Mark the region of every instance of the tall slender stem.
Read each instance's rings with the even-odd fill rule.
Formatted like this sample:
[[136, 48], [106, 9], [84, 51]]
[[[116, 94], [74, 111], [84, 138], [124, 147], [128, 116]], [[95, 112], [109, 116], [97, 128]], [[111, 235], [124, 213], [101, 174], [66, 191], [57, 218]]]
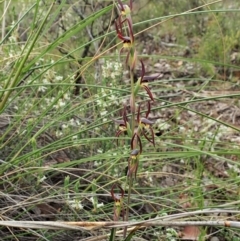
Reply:
[[131, 109], [131, 124], [132, 136], [134, 135], [135, 125], [135, 102], [134, 87], [134, 73], [132, 69], [130, 67], [130, 71], [131, 87], [131, 100], [130, 98], [131, 105], [130, 103]]
[[[133, 137], [135, 129], [135, 103], [134, 86], [134, 73], [130, 66], [130, 71], [131, 89], [130, 105], [131, 107], [131, 123], [132, 137]], [[131, 194], [133, 183], [133, 175], [129, 175], [128, 180], [128, 190], [127, 203], [126, 212], [125, 221], [128, 221], [129, 217], [129, 212], [131, 200]], [[125, 227], [124, 230], [124, 238], [126, 237], [127, 227]]]

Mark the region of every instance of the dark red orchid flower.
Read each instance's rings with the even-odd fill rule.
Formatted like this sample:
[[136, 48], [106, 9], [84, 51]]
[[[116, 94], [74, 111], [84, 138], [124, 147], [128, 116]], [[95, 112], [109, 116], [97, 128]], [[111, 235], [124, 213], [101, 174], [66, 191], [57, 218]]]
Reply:
[[[118, 22], [118, 24], [116, 20], [115, 22], [115, 26], [118, 37], [120, 39], [123, 41], [123, 46], [120, 51], [120, 55], [123, 50], [127, 50], [126, 63], [130, 65], [131, 69], [133, 69], [135, 65], [136, 61], [136, 51], [133, 47], [134, 43], [134, 38], [132, 26], [131, 22], [132, 21], [127, 18], [122, 21], [121, 22], [121, 17], [119, 17]], [[126, 22], [127, 24], [125, 29], [123, 29], [123, 23]], [[124, 35], [124, 32], [126, 29], [127, 35], [128, 36]], [[128, 60], [131, 59], [131, 61]]]
[[[127, 18], [123, 20], [120, 19], [122, 18], [118, 18], [118, 22], [116, 19], [115, 24], [115, 26], [118, 37], [120, 39], [123, 41], [123, 47], [127, 48], [131, 47], [134, 42], [134, 37], [133, 32], [132, 25], [129, 19]], [[127, 32], [127, 36], [124, 35], [123, 30], [123, 26], [125, 22], [127, 23], [127, 27], [126, 28]]]
[[[114, 201], [120, 201], [124, 196], [124, 191], [120, 185], [118, 184], [114, 184], [111, 189], [111, 195]], [[119, 189], [120, 193], [115, 193], [115, 190], [116, 188]]]
[[136, 131], [132, 137], [131, 142], [131, 148], [132, 150], [136, 150], [136, 147], [139, 146], [139, 151], [138, 151], [140, 155], [142, 152], [142, 143], [140, 137]]
[[141, 64], [142, 71], [141, 72], [140, 83], [141, 87], [143, 87], [147, 93], [149, 97], [153, 102], [154, 100], [154, 99], [151, 91], [148, 86], [148, 82], [157, 78], [160, 74], [158, 74], [151, 76], [145, 76], [145, 68], [144, 64], [142, 60], [140, 60]]
[[[122, 117], [122, 120], [113, 120], [119, 125], [118, 128], [118, 132], [117, 130], [115, 137], [116, 135], [117, 139], [122, 133], [126, 133], [127, 131], [127, 127], [128, 123], [126, 106], [124, 106]], [[118, 139], [117, 140], [117, 145], [118, 143]]]
[[[149, 100], [148, 102], [148, 108], [145, 117], [140, 117], [141, 108], [141, 104], [139, 104], [137, 114], [137, 121], [139, 126], [142, 131], [142, 133], [147, 140], [155, 146], [154, 131], [153, 133], [152, 125], [155, 123], [151, 121], [148, 118], [149, 115], [151, 110], [151, 105]], [[147, 132], [149, 129], [151, 136], [151, 138], [150, 139]]]
[[[124, 220], [124, 210], [123, 205], [124, 191], [120, 185], [118, 184], [114, 184], [111, 189], [111, 195], [114, 201], [114, 215], [113, 217], [114, 221], [118, 221], [120, 217], [121, 214], [121, 212]], [[120, 192], [121, 193], [115, 193], [115, 189], [117, 188]]]
[[133, 149], [135, 150], [132, 150], [131, 154], [130, 154], [132, 159], [138, 159], [136, 158], [140, 155], [140, 151], [137, 149]]
[[140, 150], [136, 149], [133, 149], [130, 154], [130, 157], [128, 163], [128, 176], [130, 176], [134, 175], [135, 179], [136, 179], [137, 172], [139, 163], [139, 157], [141, 153], [140, 154]]

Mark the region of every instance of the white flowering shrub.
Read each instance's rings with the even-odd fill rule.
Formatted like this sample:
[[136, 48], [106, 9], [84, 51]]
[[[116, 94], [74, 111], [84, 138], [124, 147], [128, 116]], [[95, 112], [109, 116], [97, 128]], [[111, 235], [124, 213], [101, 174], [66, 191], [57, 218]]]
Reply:
[[102, 82], [104, 86], [108, 87], [110, 88], [100, 88], [98, 89], [97, 98], [96, 103], [97, 101], [97, 106], [100, 107], [100, 110], [103, 109], [100, 113], [101, 116], [104, 116], [106, 114], [110, 107], [114, 108], [119, 107], [120, 102], [121, 92], [118, 91], [121, 85], [120, 86], [122, 75], [122, 65], [120, 62], [114, 61], [106, 60], [102, 66]]

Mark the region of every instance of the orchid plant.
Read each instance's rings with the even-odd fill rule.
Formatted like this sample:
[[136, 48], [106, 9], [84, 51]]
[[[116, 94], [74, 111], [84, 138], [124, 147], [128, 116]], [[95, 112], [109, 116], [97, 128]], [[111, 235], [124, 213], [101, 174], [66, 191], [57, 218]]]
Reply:
[[[131, 141], [128, 162], [128, 169], [127, 174], [128, 186], [127, 203], [124, 219], [126, 221], [128, 221], [131, 191], [133, 185], [133, 181], [136, 180], [140, 157], [143, 151], [142, 136], [150, 143], [155, 146], [154, 132], [152, 128], [153, 122], [148, 118], [151, 111], [151, 106], [154, 101], [153, 93], [151, 91], [148, 85], [149, 81], [156, 79], [159, 75], [147, 76], [145, 74], [145, 66], [143, 60], [138, 60], [137, 55], [137, 51], [135, 47], [135, 41], [131, 14], [133, 7], [133, 1], [130, 0], [129, 4], [125, 4], [120, 0], [118, 0], [117, 9], [118, 7], [119, 16], [115, 23], [115, 26], [118, 39], [122, 41], [122, 46], [119, 52], [120, 56], [123, 50], [127, 52], [125, 63], [130, 75], [131, 87], [131, 91], [129, 103], [129, 107], [124, 105], [121, 118], [120, 120], [114, 120], [118, 126], [118, 130], [116, 132], [117, 144], [119, 144], [118, 138], [123, 134], [128, 136]], [[118, 185], [114, 184], [111, 193], [116, 205], [116, 199], [118, 204], [114, 211], [114, 220], [116, 220], [116, 211], [117, 209], [117, 220], [120, 214], [119, 209], [123, 210], [122, 201], [124, 197], [123, 189]], [[148, 99], [146, 101], [147, 109], [145, 116], [141, 116], [143, 103], [138, 103], [136, 99], [141, 88], [142, 88], [146, 91]], [[141, 75], [135, 84], [134, 77], [134, 72], [138, 62], [141, 64]], [[121, 190], [121, 195], [116, 198], [116, 194], [114, 192], [116, 186]], [[121, 205], [119, 204], [119, 200], [121, 200]], [[126, 229], [124, 235], [126, 238]]]

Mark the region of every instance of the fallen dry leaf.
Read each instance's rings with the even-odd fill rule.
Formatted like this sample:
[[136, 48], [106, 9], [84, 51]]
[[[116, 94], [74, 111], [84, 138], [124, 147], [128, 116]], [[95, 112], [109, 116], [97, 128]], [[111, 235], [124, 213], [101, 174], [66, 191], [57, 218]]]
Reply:
[[181, 233], [181, 240], [198, 240], [198, 238], [201, 232], [200, 231], [199, 227], [195, 226], [185, 226], [182, 232]]

